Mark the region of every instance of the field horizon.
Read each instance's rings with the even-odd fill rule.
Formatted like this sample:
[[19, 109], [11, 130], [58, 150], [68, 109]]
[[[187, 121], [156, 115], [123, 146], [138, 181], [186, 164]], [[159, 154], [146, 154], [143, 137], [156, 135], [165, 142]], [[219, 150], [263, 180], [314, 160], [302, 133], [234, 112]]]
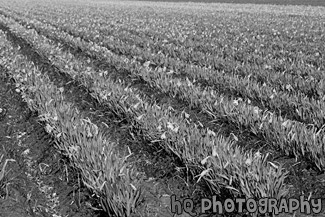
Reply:
[[[310, 6], [320, 6], [324, 7], [325, 6], [325, 2], [321, 0], [311, 0], [307, 1], [301, 0], [197, 0], [199, 1], [191, 0], [142, 0], [140, 1], [155, 2], [180, 2], [203, 3], [222, 3], [241, 4], [261, 4], [278, 5], [282, 5], [293, 6], [297, 5]], [[135, 0], [133, 1], [137, 1], [139, 0]]]

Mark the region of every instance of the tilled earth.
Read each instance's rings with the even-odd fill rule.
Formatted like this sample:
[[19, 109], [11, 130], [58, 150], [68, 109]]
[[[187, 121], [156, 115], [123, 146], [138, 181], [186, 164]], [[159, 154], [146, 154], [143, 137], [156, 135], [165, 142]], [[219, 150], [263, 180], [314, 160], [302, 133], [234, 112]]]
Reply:
[[33, 114], [22, 100], [19, 93], [17, 93], [13, 84], [6, 78], [0, 75], [0, 160], [0, 172], [7, 160], [5, 171], [5, 178], [0, 181], [0, 217], [35, 217], [40, 216], [44, 217], [51, 216], [55, 217], [76, 216], [80, 217], [101, 216], [105, 215], [96, 209], [96, 201], [81, 183], [77, 172], [70, 167], [68, 161], [63, 158], [61, 154], [56, 151], [54, 147], [54, 143], [49, 135], [44, 131], [42, 124], [38, 122], [37, 114]]

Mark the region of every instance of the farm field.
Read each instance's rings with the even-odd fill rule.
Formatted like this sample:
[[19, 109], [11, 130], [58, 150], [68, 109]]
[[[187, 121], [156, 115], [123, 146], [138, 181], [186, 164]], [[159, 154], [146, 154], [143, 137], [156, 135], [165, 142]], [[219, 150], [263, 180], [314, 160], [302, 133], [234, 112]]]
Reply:
[[[325, 6], [325, 2], [322, 0], [311, 0], [307, 1], [303, 0], [201, 0], [197, 1], [193, 0], [154, 0], [154, 2], [191, 2], [196, 3], [200, 2], [205, 3], [223, 3], [242, 4], [260, 4], [279, 5], [296, 5], [315, 6]], [[142, 0], [145, 1], [151, 1], [149, 0]]]
[[[304, 196], [305, 200], [324, 199], [325, 187], [325, 11], [320, 2], [317, 6], [248, 4], [129, 1], [76, 0], [16, 0], [8, 2], [0, 0], [0, 145], [0, 216], [191, 216], [187, 212], [175, 214], [170, 208], [173, 194], [180, 201], [191, 198], [193, 202], [192, 216], [270, 216], [271, 214], [249, 213], [249, 207], [226, 214], [202, 213], [200, 199], [215, 197], [221, 201], [238, 198], [259, 200], [267, 197], [279, 200]], [[321, 210], [317, 215], [298, 212], [282, 213], [276, 216], [325, 216]]]

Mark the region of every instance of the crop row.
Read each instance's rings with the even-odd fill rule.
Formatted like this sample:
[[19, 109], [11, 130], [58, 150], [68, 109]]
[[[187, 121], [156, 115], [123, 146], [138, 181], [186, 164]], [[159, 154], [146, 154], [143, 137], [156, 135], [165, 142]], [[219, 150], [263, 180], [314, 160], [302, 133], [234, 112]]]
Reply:
[[10, 76], [15, 80], [16, 86], [16, 90], [19, 91], [31, 110], [38, 112], [41, 121], [44, 123], [46, 131], [55, 138], [57, 148], [70, 158], [73, 165], [81, 171], [83, 181], [86, 186], [95, 192], [100, 199], [102, 206], [108, 213], [113, 212], [119, 216], [130, 216], [138, 203], [141, 191], [134, 186], [139, 186], [139, 182], [137, 173], [127, 161], [127, 157], [122, 156], [114, 150], [116, 143], [109, 138], [103, 136], [102, 132], [99, 131], [97, 126], [80, 114], [80, 111], [75, 107], [73, 103], [67, 102], [62, 92], [64, 87], [59, 88], [52, 83], [47, 75], [42, 73], [35, 66], [19, 53], [5, 37], [5, 33], [1, 31], [0, 38], [1, 66], [5, 68]]
[[[13, 32], [29, 41], [37, 50], [50, 59], [52, 63], [62, 71], [70, 75], [87, 87], [98, 101], [114, 110], [122, 116], [127, 117], [135, 122], [131, 125], [139, 127], [145, 132], [144, 136], [154, 142], [158, 142], [164, 148], [171, 151], [179, 157], [194, 175], [205, 181], [215, 193], [220, 193], [220, 188], [227, 188], [237, 194], [258, 198], [266, 196], [280, 197], [286, 194], [286, 186], [282, 184], [286, 173], [284, 173], [281, 166], [275, 166], [267, 163], [266, 156], [255, 155], [251, 152], [244, 153], [229, 140], [215, 133], [208, 129], [199, 129], [199, 127], [189, 122], [188, 117], [178, 113], [172, 112], [170, 107], [162, 105], [152, 104], [147, 103], [148, 100], [135, 90], [120, 82], [115, 82], [111, 80], [105, 71], [97, 71], [83, 62], [76, 59], [70, 54], [63, 51], [43, 36], [39, 35], [33, 30], [28, 30], [8, 19], [2, 19], [1, 22], [5, 22]], [[265, 180], [260, 182], [257, 180]]]
[[158, 70], [154, 71], [147, 67], [143, 67], [135, 62], [112, 54], [106, 49], [95, 44], [91, 44], [54, 30], [51, 31], [58, 37], [64, 39], [75, 46], [81, 48], [83, 52], [87, 52], [91, 55], [99, 58], [119, 69], [126, 69], [136, 76], [140, 76], [148, 82], [157, 87], [171, 96], [176, 96], [190, 103], [191, 106], [199, 108], [216, 119], [226, 118], [240, 127], [244, 127], [254, 134], [261, 137], [271, 145], [284, 151], [286, 154], [295, 156], [297, 158], [302, 158], [315, 164], [318, 170], [322, 171], [324, 167], [324, 161], [323, 154], [324, 150], [323, 143], [323, 134], [324, 129], [313, 126], [307, 126], [301, 123], [283, 118], [267, 111], [262, 111], [258, 108], [241, 101], [221, 96], [214, 90], [210, 88], [204, 88], [194, 84], [190, 80], [175, 79], [163, 72]]
[[[196, 83], [213, 87], [213, 90], [226, 95], [233, 95], [251, 102], [251, 104], [257, 106], [262, 109], [271, 111], [278, 115], [281, 115], [293, 120], [307, 124], [313, 124], [320, 128], [324, 123], [324, 110], [325, 104], [323, 100], [316, 100], [308, 97], [299, 91], [297, 92], [289, 93], [286, 91], [279, 90], [267, 84], [260, 85], [251, 80], [251, 76], [242, 77], [219, 72], [218, 74], [212, 70], [191, 65], [185, 64], [178, 60], [171, 65], [183, 68], [182, 70], [173, 68], [173, 69], [166, 68], [168, 67], [152, 69], [155, 72], [159, 70], [166, 73], [176, 77], [187, 77], [192, 80], [191, 82], [195, 84]], [[32, 25], [41, 33], [48, 36], [52, 36], [51, 31], [56, 28], [50, 25], [42, 24], [34, 20]], [[294, 81], [281, 88], [290, 90], [293, 88], [291, 84], [296, 82]], [[128, 54], [128, 49], [122, 48], [127, 54], [126, 58], [134, 55]], [[311, 85], [306, 83], [305, 79], [303, 83], [299, 81], [298, 83], [311, 87]], [[68, 35], [60, 32], [55, 35], [60, 35], [58, 38], [62, 39], [62, 35]], [[87, 38], [91, 38], [92, 31], [87, 32]], [[28, 23], [20, 17], [19, 20], [27, 25]], [[320, 90], [325, 89], [319, 86], [314, 88]], [[115, 45], [111, 43], [108, 43], [111, 49]], [[318, 85], [322, 85], [323, 81], [321, 81]], [[86, 34], [85, 29], [82, 34]], [[149, 51], [148, 56], [152, 56]], [[269, 75], [273, 73], [265, 73]], [[143, 60], [138, 63], [143, 63]], [[103, 44], [99, 42], [98, 44]], [[183, 76], [178, 76], [180, 74]]]
[[[197, 43], [199, 47], [202, 47], [201, 42], [196, 41], [187, 46], [166, 42], [166, 39], [157, 40], [150, 37], [141, 36], [137, 37], [131, 33], [134, 28], [130, 26], [104, 24], [108, 20], [103, 17], [95, 17], [92, 19], [83, 19], [76, 13], [71, 20], [71, 14], [65, 16], [60, 14], [48, 16], [37, 13], [35, 17], [58, 28], [83, 39], [93, 41], [119, 54], [127, 55], [129, 57], [135, 57], [140, 61], [150, 61], [160, 67], [170, 69], [179, 72], [186, 72], [190, 68], [198, 73], [203, 70], [208, 71], [211, 76], [223, 72], [229, 74], [236, 74], [240, 77], [245, 77], [249, 76], [251, 82], [268, 85], [270, 85], [278, 91], [283, 91], [291, 94], [296, 93], [300, 94], [302, 93], [312, 98], [321, 98], [324, 94], [324, 89], [322, 62], [322, 51], [317, 51], [318, 43], [323, 40], [318, 37], [317, 27], [320, 23], [316, 23], [307, 35], [302, 32], [291, 33], [296, 35], [288, 41], [283, 39], [283, 35], [289, 35], [289, 33], [269, 32], [263, 26], [258, 26], [259, 32], [242, 29], [234, 29], [239, 34], [234, 34], [230, 32], [218, 33], [221, 35], [210, 37], [222, 40], [216, 44], [211, 44], [211, 38], [207, 39], [205, 48], [213, 48], [221, 54], [216, 53], [209, 50], [201, 51], [193, 51]], [[310, 37], [309, 41], [316, 40], [307, 46], [304, 40], [299, 44], [290, 44], [293, 40], [301, 37], [300, 34]], [[296, 28], [300, 27], [306, 23], [302, 22], [297, 24], [293, 23], [293, 27], [287, 27], [292, 31]], [[232, 38], [232, 35], [240, 34], [240, 38]], [[226, 25], [224, 28], [218, 27], [218, 31], [229, 28]], [[316, 50], [311, 52], [311, 44], [312, 43]], [[241, 58], [255, 58], [257, 59], [239, 60]], [[196, 65], [204, 63], [209, 60], [203, 67]], [[167, 28], [160, 28], [160, 32]], [[204, 38], [201, 33], [199, 38]], [[90, 13], [89, 16], [96, 16]], [[64, 19], [64, 17], [69, 17], [69, 19]], [[302, 31], [306, 31], [302, 27]]]

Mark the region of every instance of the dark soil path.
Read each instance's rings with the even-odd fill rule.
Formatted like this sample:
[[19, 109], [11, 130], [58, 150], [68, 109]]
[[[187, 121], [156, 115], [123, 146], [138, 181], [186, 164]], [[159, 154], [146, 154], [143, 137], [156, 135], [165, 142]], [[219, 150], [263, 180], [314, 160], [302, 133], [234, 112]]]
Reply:
[[96, 216], [105, 216], [93, 208], [95, 203], [90, 194], [84, 187], [80, 186], [77, 173], [68, 166], [68, 162], [55, 150], [53, 141], [50, 136], [46, 133], [42, 125], [38, 122], [37, 115], [31, 112], [20, 96], [15, 90], [13, 83], [0, 72], [0, 157], [4, 156], [0, 163], [1, 168], [6, 159], [12, 159], [16, 161], [8, 163], [5, 169], [6, 175], [4, 180], [0, 181], [0, 217], [36, 217], [40, 216], [45, 217], [50, 216], [63, 217], [68, 216], [85, 217]]

